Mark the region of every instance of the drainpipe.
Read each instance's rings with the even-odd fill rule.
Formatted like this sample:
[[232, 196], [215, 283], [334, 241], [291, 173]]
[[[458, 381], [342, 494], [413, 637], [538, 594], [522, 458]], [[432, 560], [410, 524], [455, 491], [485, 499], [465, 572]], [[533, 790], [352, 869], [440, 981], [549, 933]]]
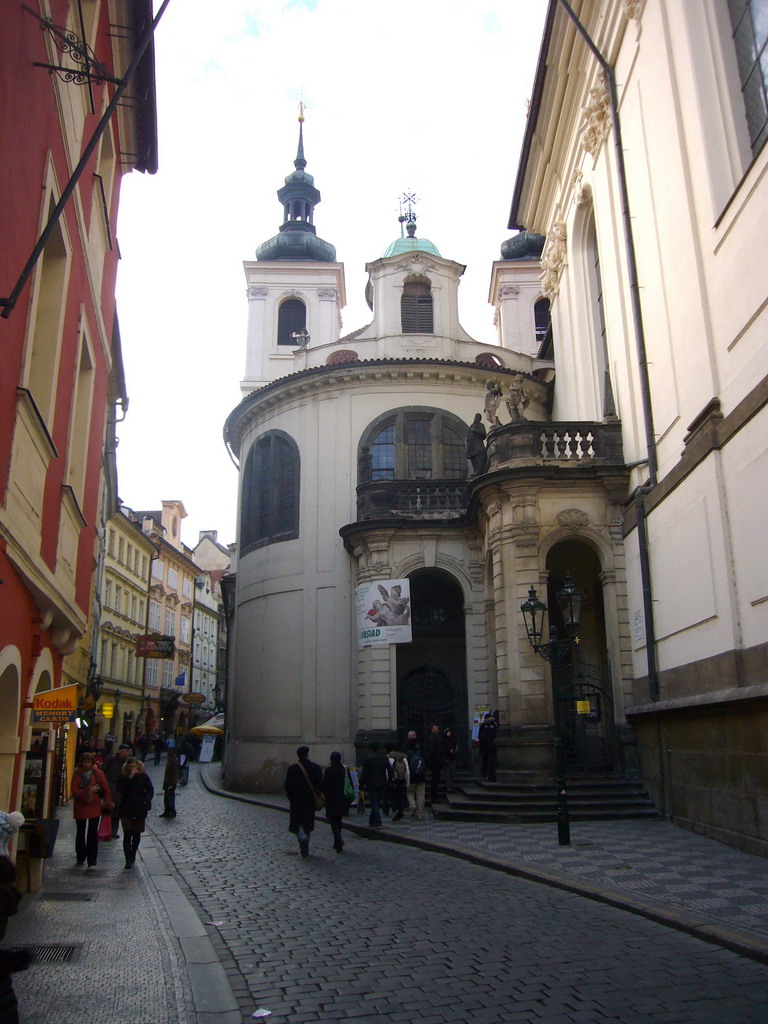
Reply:
[[614, 70], [600, 52], [566, 0], [557, 0], [571, 21], [602, 69], [608, 88], [626, 252], [632, 314], [637, 351], [641, 401], [643, 412], [648, 468], [648, 483], [636, 489], [634, 497], [638, 535], [639, 555], [645, 625], [646, 657], [650, 700], [659, 700], [659, 685], [655, 650], [656, 642], [653, 612], [652, 584], [644, 497], [658, 484], [657, 454], [644, 328], [639, 291], [636, 256], [632, 229], [618, 106], [618, 100]]

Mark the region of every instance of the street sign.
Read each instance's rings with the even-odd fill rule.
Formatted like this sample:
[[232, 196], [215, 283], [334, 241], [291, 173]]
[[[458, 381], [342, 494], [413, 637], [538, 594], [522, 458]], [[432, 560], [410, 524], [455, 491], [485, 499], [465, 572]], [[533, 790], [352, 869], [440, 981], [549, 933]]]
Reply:
[[175, 650], [175, 640], [173, 636], [165, 636], [154, 634], [153, 635], [139, 636], [136, 637], [136, 657], [163, 659], [173, 657]]

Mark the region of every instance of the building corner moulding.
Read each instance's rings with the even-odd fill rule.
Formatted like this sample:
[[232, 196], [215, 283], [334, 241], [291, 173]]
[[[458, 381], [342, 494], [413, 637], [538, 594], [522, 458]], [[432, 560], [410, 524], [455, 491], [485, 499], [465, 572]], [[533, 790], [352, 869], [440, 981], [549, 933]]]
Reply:
[[560, 275], [565, 264], [567, 233], [566, 225], [562, 222], [556, 222], [549, 231], [542, 253], [540, 264], [542, 271], [540, 278], [542, 285], [542, 296], [551, 299], [558, 293]]
[[265, 299], [268, 293], [267, 287], [261, 286], [252, 286], [247, 289], [247, 297], [250, 299]]
[[640, 21], [642, 10], [644, 4], [644, 0], [623, 0], [623, 11], [624, 15], [627, 20], [635, 20]]
[[605, 81], [590, 89], [588, 99], [583, 111], [583, 120], [579, 131], [582, 148], [593, 157], [609, 134], [611, 123], [611, 117], [609, 93]]

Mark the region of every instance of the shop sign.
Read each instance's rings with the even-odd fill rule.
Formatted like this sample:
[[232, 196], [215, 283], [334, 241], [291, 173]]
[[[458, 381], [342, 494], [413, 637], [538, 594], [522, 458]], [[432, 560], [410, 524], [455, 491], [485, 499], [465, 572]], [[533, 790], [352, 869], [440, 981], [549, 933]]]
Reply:
[[201, 693], [187, 693], [182, 695], [181, 696], [181, 701], [190, 705], [198, 705], [204, 703], [206, 699], [205, 695]]
[[40, 723], [61, 724], [75, 720], [78, 704], [77, 692], [78, 688], [76, 684], [35, 694], [33, 700], [32, 719], [33, 723]]
[[162, 659], [173, 657], [175, 650], [175, 640], [173, 636], [147, 635], [147, 636], [136, 636], [136, 657]]

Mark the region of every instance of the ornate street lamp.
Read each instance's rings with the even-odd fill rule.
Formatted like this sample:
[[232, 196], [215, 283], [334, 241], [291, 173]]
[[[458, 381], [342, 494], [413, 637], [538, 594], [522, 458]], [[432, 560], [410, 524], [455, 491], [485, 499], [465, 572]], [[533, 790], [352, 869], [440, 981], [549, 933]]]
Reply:
[[[546, 605], [539, 601], [534, 586], [529, 589], [528, 599], [520, 606], [528, 638], [535, 653], [553, 665], [553, 671], [558, 681], [568, 651], [579, 642], [578, 632], [583, 591], [574, 585], [571, 573], [567, 571], [563, 586], [556, 596], [563, 618], [567, 635], [560, 638], [556, 625], [550, 625], [548, 642], [542, 643], [544, 614], [547, 610]], [[556, 705], [554, 710], [557, 784], [558, 794], [557, 820], [558, 828], [558, 840], [560, 845], [570, 845], [570, 827], [565, 774], [565, 753], [560, 710]], [[563, 699], [559, 688], [556, 692], [556, 698]]]

